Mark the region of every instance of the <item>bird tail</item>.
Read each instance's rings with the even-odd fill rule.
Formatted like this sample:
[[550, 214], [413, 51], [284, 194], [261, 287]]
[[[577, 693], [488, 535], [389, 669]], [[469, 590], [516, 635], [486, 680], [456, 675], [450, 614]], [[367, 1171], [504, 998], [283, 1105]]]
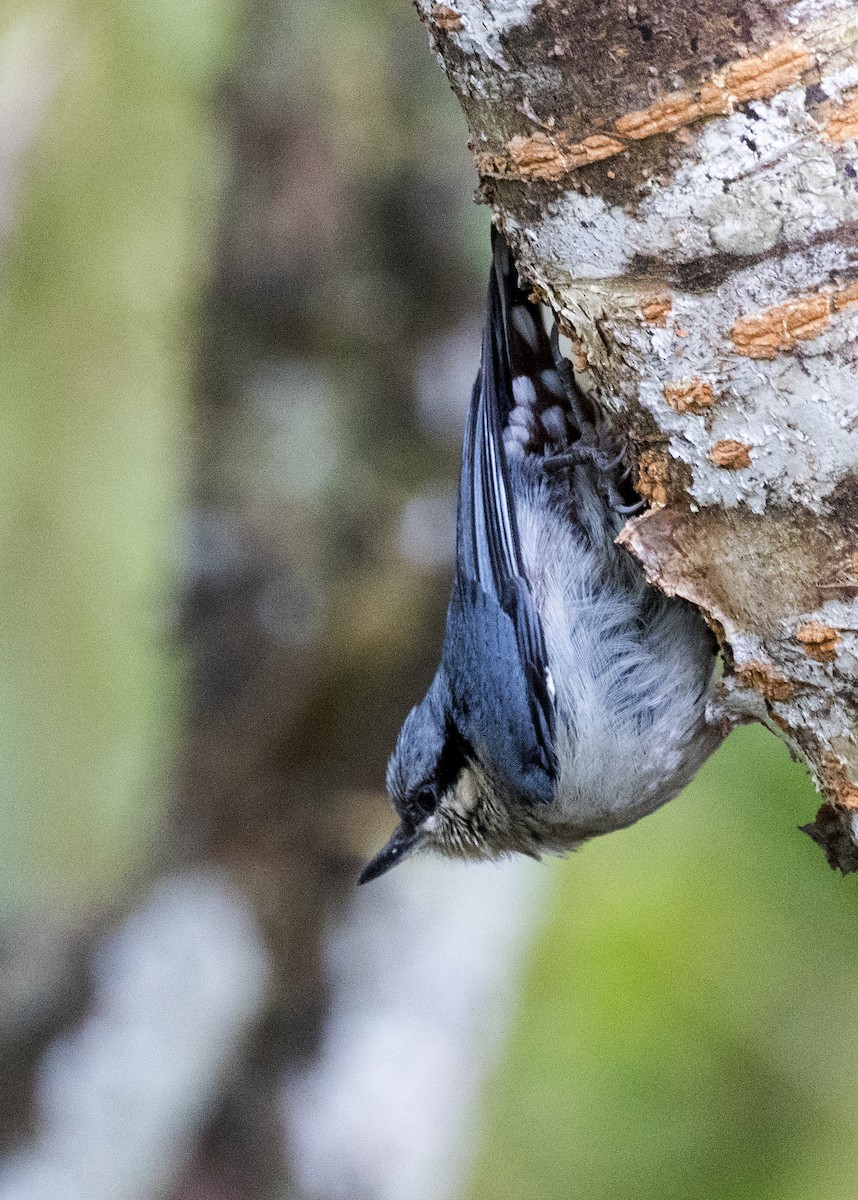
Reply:
[[493, 257], [488, 299], [488, 313], [483, 346], [483, 359], [491, 355], [505, 450], [513, 456], [523, 453], [541, 455], [548, 469], [560, 470], [589, 461], [599, 488], [612, 508], [622, 513], [637, 511], [642, 502], [628, 481], [624, 446], [603, 411], [576, 383], [571, 365], [561, 352], [557, 321], [552, 319], [550, 330], [546, 329], [544, 310], [528, 285], [520, 280], [510, 248], [502, 232], [492, 228]]

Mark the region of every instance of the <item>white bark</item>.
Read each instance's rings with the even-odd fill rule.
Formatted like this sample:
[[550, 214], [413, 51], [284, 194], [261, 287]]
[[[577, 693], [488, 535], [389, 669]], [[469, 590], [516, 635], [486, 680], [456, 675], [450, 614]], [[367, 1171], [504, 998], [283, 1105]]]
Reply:
[[77, 1028], [56, 1038], [41, 1062], [36, 1092], [38, 1124], [34, 1140], [0, 1162], [1, 1200], [144, 1200], [169, 1194], [186, 1163], [195, 1136], [210, 1116], [222, 1085], [265, 1003], [270, 964], [255, 918], [240, 892], [217, 872], [190, 871], [160, 880], [103, 946], [95, 962], [94, 1006]]
[[372, 888], [361, 889], [329, 947], [333, 1003], [318, 1056], [284, 1091], [284, 1120], [293, 1163], [307, 1194], [320, 1200], [450, 1200], [462, 1194], [478, 1133], [473, 1127], [478, 1098], [508, 1027], [523, 953], [531, 937], [549, 879], [544, 869], [520, 859], [473, 871], [428, 856], [403, 873], [393, 872]]
[[811, 832], [841, 870], [858, 867], [858, 602], [858, 477], [858, 5], [840, 0], [674, 0], [593, 4], [586, 0], [453, 0], [449, 5], [417, 0], [466, 115], [484, 194], [516, 250], [523, 271], [559, 316], [571, 339], [578, 377], [628, 433], [640, 490], [651, 504], [622, 534], [654, 582], [698, 604], [720, 636], [728, 668], [725, 693], [736, 712], [754, 712], [781, 731], [803, 754], [827, 800]]

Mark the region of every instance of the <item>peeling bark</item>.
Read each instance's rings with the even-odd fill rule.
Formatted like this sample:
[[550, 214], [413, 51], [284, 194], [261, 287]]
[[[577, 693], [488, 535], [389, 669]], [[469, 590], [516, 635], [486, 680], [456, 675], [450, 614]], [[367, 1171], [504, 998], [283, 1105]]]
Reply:
[[648, 510], [620, 535], [654, 583], [699, 605], [721, 639], [726, 665], [724, 701], [735, 715], [750, 713], [778, 728], [809, 765], [825, 801], [808, 831], [843, 872], [858, 868], [858, 541], [858, 337], [858, 6], [839, 0], [606, 0], [456, 0], [442, 5], [416, 0], [467, 119], [482, 192], [519, 256], [520, 266], [570, 335], [578, 380], [625, 429]]

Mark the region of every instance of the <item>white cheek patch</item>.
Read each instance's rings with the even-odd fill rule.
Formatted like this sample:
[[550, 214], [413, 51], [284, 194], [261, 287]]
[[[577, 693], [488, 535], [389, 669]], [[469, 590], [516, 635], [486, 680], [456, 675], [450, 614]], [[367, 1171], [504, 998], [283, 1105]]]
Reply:
[[477, 777], [472, 769], [465, 767], [460, 774], [455, 786], [446, 793], [441, 802], [441, 807], [447, 811], [452, 811], [464, 816], [470, 815], [479, 800], [479, 791]]

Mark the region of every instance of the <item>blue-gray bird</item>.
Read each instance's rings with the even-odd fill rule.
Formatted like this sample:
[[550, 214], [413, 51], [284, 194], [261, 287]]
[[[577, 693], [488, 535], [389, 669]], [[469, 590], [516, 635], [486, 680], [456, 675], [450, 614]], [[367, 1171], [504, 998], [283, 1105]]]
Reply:
[[720, 723], [707, 718], [716, 654], [715, 640], [696, 609], [647, 585], [637, 561], [614, 541], [629, 513], [641, 505], [628, 483], [620, 445], [604, 416], [580, 390], [560, 351], [556, 324], [548, 335], [540, 308], [519, 284], [509, 248], [501, 234], [494, 230], [487, 319], [465, 433], [458, 509], [456, 570], [440, 666], [425, 698], [406, 718], [388, 768], [387, 785], [401, 822], [390, 840], [360, 875], [360, 883], [376, 878], [419, 848], [430, 848], [455, 857], [493, 859], [516, 851], [535, 857], [572, 850], [591, 837], [627, 826], [676, 796], [724, 735]]

